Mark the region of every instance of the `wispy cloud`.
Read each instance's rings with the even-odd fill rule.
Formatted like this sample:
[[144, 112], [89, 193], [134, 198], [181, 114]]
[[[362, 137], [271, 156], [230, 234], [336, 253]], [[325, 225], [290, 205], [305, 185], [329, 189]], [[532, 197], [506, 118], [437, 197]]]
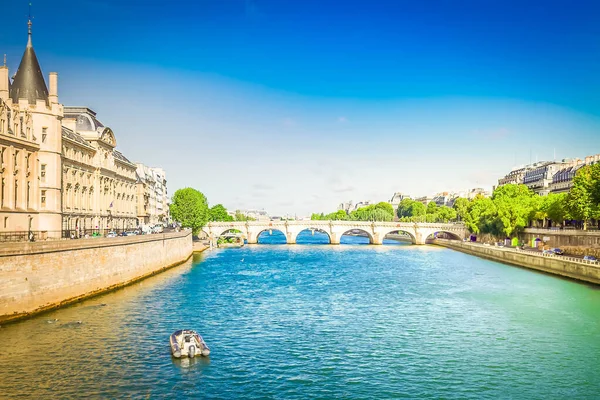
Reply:
[[339, 185], [340, 186], [333, 187], [332, 190], [337, 193], [342, 193], [355, 191], [353, 190], [357, 189], [353, 186], [349, 185], [345, 186]]
[[500, 141], [505, 139], [511, 136], [511, 132], [507, 128], [501, 127], [500, 128], [487, 130], [483, 129], [477, 129], [472, 132], [472, 135], [478, 138], [483, 139], [496, 141]]
[[258, 190], [261, 191], [266, 191], [274, 189], [275, 188], [271, 185], [266, 184], [262, 183], [257, 183], [252, 185], [252, 189]]
[[296, 125], [296, 121], [291, 118], [285, 118], [282, 120], [282, 124], [287, 127], [291, 127]]
[[344, 123], [348, 122], [348, 120], [345, 116], [341, 116], [337, 118], [338, 123]]

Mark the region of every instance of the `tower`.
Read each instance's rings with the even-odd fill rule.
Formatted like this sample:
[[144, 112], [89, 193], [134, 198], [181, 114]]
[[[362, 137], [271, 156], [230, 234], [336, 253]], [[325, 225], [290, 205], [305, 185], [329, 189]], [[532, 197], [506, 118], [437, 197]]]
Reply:
[[[48, 237], [60, 235], [62, 206], [61, 199], [62, 157], [62, 133], [61, 122], [63, 115], [63, 106], [58, 102], [57, 73], [49, 73], [50, 90], [49, 91], [32, 44], [32, 23], [30, 18], [28, 22], [28, 42], [13, 81], [9, 86], [9, 97], [12, 102], [15, 117], [20, 123], [20, 135], [32, 143], [31, 153], [27, 153], [27, 168], [21, 168], [21, 183], [11, 188], [17, 192], [15, 208], [37, 212], [37, 218], [30, 217], [28, 229], [36, 231], [47, 231]], [[27, 199], [27, 207], [23, 207], [24, 202], [18, 199]]]

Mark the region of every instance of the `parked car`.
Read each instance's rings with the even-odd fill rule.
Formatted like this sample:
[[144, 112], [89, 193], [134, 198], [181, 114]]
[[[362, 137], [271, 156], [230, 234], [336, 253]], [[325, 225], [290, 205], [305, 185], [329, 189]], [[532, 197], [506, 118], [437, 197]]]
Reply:
[[586, 254], [583, 258], [583, 260], [595, 262], [597, 261], [597, 258], [593, 256], [587, 255]]
[[133, 231], [126, 231], [125, 233], [124, 231], [124, 236], [132, 236], [137, 235], [137, 232]]
[[555, 253], [551, 250], [547, 249], [543, 249], [545, 250], [542, 250], [542, 254], [554, 255]]
[[553, 249], [549, 249], [555, 253], [553, 254], [562, 255], [564, 254], [564, 251], [562, 249], [558, 248], [551, 248]]
[[116, 232], [112, 231], [110, 232], [105, 236], [108, 238], [114, 238], [118, 236]]

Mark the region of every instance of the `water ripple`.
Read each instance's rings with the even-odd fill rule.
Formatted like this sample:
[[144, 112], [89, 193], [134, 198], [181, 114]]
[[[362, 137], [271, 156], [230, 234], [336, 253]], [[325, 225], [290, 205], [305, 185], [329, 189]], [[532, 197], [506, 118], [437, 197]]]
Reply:
[[[260, 246], [211, 252], [187, 264], [121, 290], [0, 329], [0, 398], [34, 397], [39, 398], [273, 398], [277, 399], [344, 398], [594, 398], [600, 390], [596, 357], [600, 348], [600, 291], [579, 284], [437, 248], [409, 246], [296, 246]], [[176, 360], [169, 357], [168, 334], [184, 326], [199, 330], [211, 347], [211, 359]]]

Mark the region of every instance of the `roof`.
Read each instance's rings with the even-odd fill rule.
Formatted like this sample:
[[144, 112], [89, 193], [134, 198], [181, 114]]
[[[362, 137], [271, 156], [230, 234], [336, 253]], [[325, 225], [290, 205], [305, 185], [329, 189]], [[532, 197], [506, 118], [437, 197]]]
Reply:
[[76, 120], [76, 127], [77, 131], [89, 131], [98, 132], [100, 135], [103, 130], [104, 126], [96, 117], [96, 113], [92, 110], [87, 107], [82, 107], [64, 106], [64, 119], [72, 119]]
[[131, 164], [134, 164], [129, 160], [120, 152], [116, 150], [113, 150], [113, 157], [118, 160]]
[[82, 136], [68, 128], [62, 126], [62, 136], [63, 138], [67, 138], [84, 146], [88, 147], [93, 148], [89, 142], [85, 140]]
[[37, 58], [31, 42], [31, 30], [29, 33], [28, 42], [16, 74], [10, 88], [10, 97], [15, 103], [22, 99], [27, 99], [30, 104], [35, 104], [37, 100], [41, 100], [48, 101], [48, 90]]

